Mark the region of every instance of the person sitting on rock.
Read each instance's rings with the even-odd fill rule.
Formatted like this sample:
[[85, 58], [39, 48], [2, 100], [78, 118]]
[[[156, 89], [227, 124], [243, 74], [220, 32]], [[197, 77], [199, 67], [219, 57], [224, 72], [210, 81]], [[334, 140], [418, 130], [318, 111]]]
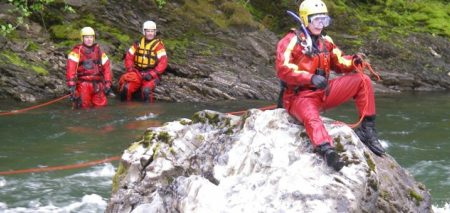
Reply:
[[136, 42], [131, 46], [126, 54], [124, 63], [126, 71], [122, 76], [119, 82], [120, 97], [122, 101], [130, 101], [134, 93], [140, 91], [141, 100], [153, 102], [153, 90], [160, 81], [160, 77], [168, 66], [168, 60], [163, 42], [157, 36], [157, 30], [155, 22], [151, 21], [144, 22], [142, 30], [143, 36], [140, 40]]
[[71, 98], [74, 103], [74, 108], [87, 108], [92, 106], [97, 107], [107, 105], [107, 100], [106, 96], [111, 90], [111, 76], [110, 61], [107, 55], [101, 50], [99, 45], [95, 41], [95, 33], [92, 27], [85, 27], [80, 30], [80, 35], [82, 43], [75, 46], [69, 54], [68, 56], [66, 70], [66, 82], [71, 94]]
[[[361, 140], [371, 151], [380, 156], [386, 152], [378, 140], [375, 128], [375, 106], [374, 93], [370, 78], [366, 75], [352, 72], [363, 63], [361, 54], [346, 55], [335, 45], [330, 37], [322, 33], [324, 28], [329, 25], [330, 19], [326, 5], [320, 0], [304, 0], [299, 7], [299, 14], [312, 41], [311, 50], [308, 51], [306, 40], [307, 34], [293, 29], [278, 42], [277, 47], [276, 64], [277, 76], [285, 86], [282, 99], [283, 106], [290, 114], [304, 124], [307, 133], [315, 150], [324, 157], [327, 165], [339, 171], [344, 165], [334, 147], [333, 140], [329, 135], [319, 115], [319, 111], [335, 107], [353, 98], [359, 113], [363, 118], [361, 126], [355, 131]], [[329, 80], [330, 70], [346, 75]]]

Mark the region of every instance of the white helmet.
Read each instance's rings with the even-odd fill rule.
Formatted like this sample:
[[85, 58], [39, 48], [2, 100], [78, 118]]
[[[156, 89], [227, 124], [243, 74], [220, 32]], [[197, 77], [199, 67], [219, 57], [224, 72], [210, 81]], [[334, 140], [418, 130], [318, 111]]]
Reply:
[[142, 30], [143, 35], [145, 35], [145, 31], [146, 29], [149, 30], [156, 30], [156, 23], [152, 21], [147, 21], [145, 22], [144, 22]]

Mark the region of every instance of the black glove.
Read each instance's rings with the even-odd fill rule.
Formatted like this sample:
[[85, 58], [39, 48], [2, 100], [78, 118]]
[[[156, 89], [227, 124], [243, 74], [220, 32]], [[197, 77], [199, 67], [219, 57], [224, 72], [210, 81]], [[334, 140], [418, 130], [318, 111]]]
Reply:
[[320, 75], [313, 75], [311, 79], [311, 83], [317, 88], [319, 89], [323, 89], [327, 87], [328, 83], [326, 78]]
[[152, 79], [152, 75], [150, 73], [146, 73], [144, 76], [144, 80], [149, 81]]
[[109, 94], [111, 91], [111, 87], [110, 86], [106, 86], [104, 89], [104, 93], [105, 95], [109, 95]]
[[75, 95], [76, 87], [77, 86], [70, 86], [69, 89], [71, 95], [74, 96]]

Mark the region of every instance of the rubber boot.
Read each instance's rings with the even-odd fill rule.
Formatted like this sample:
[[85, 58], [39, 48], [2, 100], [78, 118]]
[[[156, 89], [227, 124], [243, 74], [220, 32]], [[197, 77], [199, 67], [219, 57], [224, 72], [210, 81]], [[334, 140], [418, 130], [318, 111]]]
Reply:
[[127, 82], [123, 87], [121, 91], [120, 92], [120, 99], [122, 102], [127, 100], [128, 86]]
[[339, 171], [343, 168], [344, 164], [344, 162], [342, 162], [339, 155], [336, 151], [335, 148], [330, 145], [330, 143], [326, 142], [324, 142], [316, 148], [316, 150], [319, 154], [323, 156], [328, 166], [333, 168], [335, 171]]
[[375, 127], [375, 116], [366, 116], [363, 120], [360, 127], [358, 127], [355, 131], [355, 132], [362, 142], [375, 154], [379, 156], [381, 156], [385, 153], [385, 149], [384, 149], [379, 141]]

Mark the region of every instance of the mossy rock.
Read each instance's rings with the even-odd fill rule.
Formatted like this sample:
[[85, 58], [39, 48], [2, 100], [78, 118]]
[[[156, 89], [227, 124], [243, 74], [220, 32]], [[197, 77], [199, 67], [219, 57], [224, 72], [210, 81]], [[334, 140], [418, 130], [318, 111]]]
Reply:
[[119, 188], [120, 180], [125, 176], [126, 176], [128, 170], [127, 169], [123, 164], [124, 163], [120, 162], [115, 174], [112, 181], [112, 192], [115, 193]]

